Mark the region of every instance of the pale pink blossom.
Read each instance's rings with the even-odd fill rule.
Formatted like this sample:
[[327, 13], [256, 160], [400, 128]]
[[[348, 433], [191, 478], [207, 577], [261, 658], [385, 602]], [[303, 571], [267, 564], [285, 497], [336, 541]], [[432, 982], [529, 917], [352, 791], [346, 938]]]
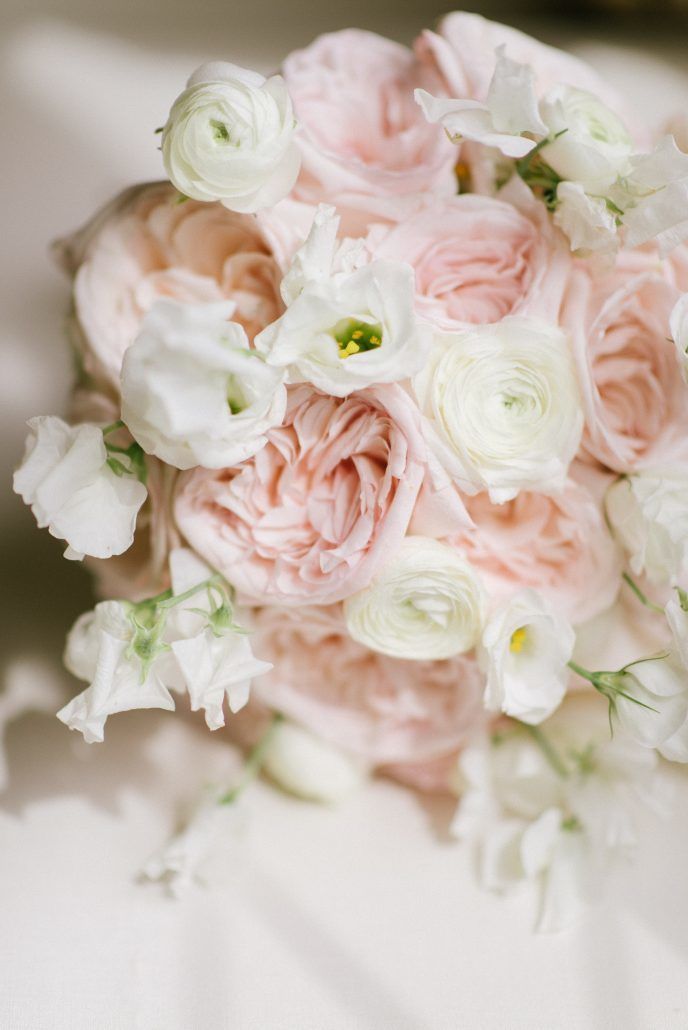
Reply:
[[220, 205], [187, 200], [182, 203], [173, 187], [166, 183], [152, 183], [131, 189], [118, 196], [82, 230], [55, 247], [63, 265], [74, 275], [75, 341], [82, 353], [85, 370], [98, 381], [118, 387], [122, 358], [139, 331], [142, 318], [156, 300], [165, 297], [188, 303], [212, 303], [229, 299], [236, 305], [231, 319], [242, 324], [250, 338], [281, 314], [283, 307], [279, 294], [280, 271], [254, 218], [230, 212]]
[[381, 656], [356, 643], [348, 635], [338, 606], [324, 608], [264, 609], [257, 614], [254, 644], [261, 655], [274, 664], [274, 669], [254, 682], [255, 696], [330, 742], [375, 764], [431, 761], [457, 749], [483, 720], [481, 701], [483, 680], [473, 657], [462, 656], [445, 661], [408, 661]]
[[300, 127], [297, 138], [302, 154], [302, 171], [292, 195], [300, 201], [335, 203], [344, 217], [344, 230], [350, 234], [360, 232], [368, 221], [388, 218], [394, 221], [408, 213], [424, 190], [436, 195], [455, 193], [456, 183], [453, 173], [455, 150], [439, 126], [428, 124], [413, 97], [414, 87], [436, 88], [440, 82], [434, 70], [419, 62], [409, 49], [380, 36], [353, 28], [319, 37], [310, 47], [290, 53], [282, 68]]
[[291, 389], [284, 426], [269, 431], [267, 445], [256, 456], [229, 470], [195, 470], [181, 477], [175, 508], [177, 525], [195, 549], [250, 601], [295, 605], [336, 602], [367, 586], [377, 569], [394, 554], [407, 529], [424, 474], [425, 447], [421, 433], [419, 412], [401, 388], [394, 386], [372, 388], [341, 399], [318, 393], [307, 385]]

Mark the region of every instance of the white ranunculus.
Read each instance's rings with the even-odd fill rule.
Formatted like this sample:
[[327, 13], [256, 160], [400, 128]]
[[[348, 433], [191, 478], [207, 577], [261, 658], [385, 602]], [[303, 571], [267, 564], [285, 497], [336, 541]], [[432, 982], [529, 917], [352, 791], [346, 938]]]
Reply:
[[64, 659], [67, 669], [80, 679], [89, 681], [90, 685], [57, 713], [58, 718], [72, 729], [80, 731], [88, 743], [102, 742], [104, 738], [104, 725], [109, 715], [129, 710], [147, 708], [174, 709], [175, 705], [168, 688], [180, 689], [181, 679], [169, 654], [156, 655], [146, 673], [142, 675], [142, 662], [130, 651], [136, 630], [129, 616], [130, 606], [117, 600], [98, 603], [94, 610], [83, 615], [78, 619], [68, 636]]
[[282, 292], [288, 311], [256, 337], [255, 345], [270, 366], [287, 369], [290, 383], [306, 381], [335, 396], [343, 396], [370, 385], [393, 382], [408, 378], [422, 367], [428, 352], [429, 330], [418, 322], [414, 313], [414, 272], [407, 264], [379, 260], [357, 268], [358, 252], [345, 240], [337, 248], [336, 235], [339, 220], [333, 208], [322, 205], [317, 211], [309, 236], [296, 254], [282, 284]]
[[485, 105], [473, 99], [451, 99], [435, 97], [423, 89], [416, 89], [414, 95], [427, 120], [432, 123], [440, 122], [451, 139], [455, 142], [466, 139], [497, 149], [508, 157], [520, 158], [533, 149], [537, 141], [524, 137], [525, 132], [539, 137], [547, 134], [547, 127], [540, 116], [534, 86], [535, 80], [532, 67], [508, 59], [503, 45], [497, 48], [497, 61]]
[[649, 469], [618, 480], [608, 488], [605, 504], [607, 515], [615, 535], [629, 554], [631, 569], [636, 574], [645, 574], [654, 583], [675, 582], [680, 575], [688, 570], [688, 473], [684, 467], [676, 465]]
[[561, 84], [553, 88], [540, 103], [540, 111], [550, 135], [556, 137], [541, 149], [542, 159], [563, 179], [580, 183], [588, 194], [603, 194], [627, 168], [632, 151], [632, 140], [622, 121], [595, 94], [570, 86]]
[[[615, 678], [618, 691], [613, 699], [613, 706], [619, 721], [627, 733], [641, 745], [652, 748], [660, 748], [682, 728], [688, 717], [688, 672], [673, 649], [666, 653], [635, 662], [625, 667]], [[679, 761], [688, 761], [688, 751], [685, 756]]]
[[144, 319], [140, 333], [125, 355], [122, 370], [122, 417], [135, 439], [147, 452], [182, 470], [197, 466], [216, 468], [232, 466], [257, 453], [265, 444], [267, 431], [282, 422], [287, 401], [282, 372], [267, 365], [260, 355], [251, 350], [243, 327], [226, 319], [232, 310], [232, 304], [183, 304], [165, 298], [156, 302]]
[[419, 536], [405, 537], [399, 550], [368, 587], [347, 599], [344, 604], [347, 629], [354, 639], [375, 651], [398, 658], [424, 660], [445, 659], [470, 650], [479, 639], [485, 616], [485, 594], [477, 574], [455, 548], [436, 540]]
[[90, 424], [71, 426], [56, 416], [39, 416], [27, 421], [30, 429], [21, 466], [14, 474], [13, 488], [31, 508], [40, 528], [47, 527], [52, 535], [67, 542], [66, 557], [80, 559], [86, 554], [101, 559], [125, 552], [132, 545], [137, 515], [147, 496], [146, 488], [132, 475], [118, 475], [108, 464], [108, 456], [101, 427]]
[[604, 199], [589, 196], [580, 183], [564, 181], [558, 184], [556, 197], [557, 203], [552, 220], [566, 235], [570, 242], [571, 250], [583, 257], [595, 254], [612, 254], [618, 249], [618, 237], [616, 217], [609, 209]]
[[578, 387], [567, 338], [559, 328], [537, 319], [510, 315], [497, 324], [480, 326], [465, 331], [438, 334], [432, 356], [414, 383], [419, 402], [429, 421], [430, 442], [454, 479], [469, 493], [487, 489], [493, 502], [502, 503], [515, 497], [520, 490], [555, 491], [562, 489], [569, 464], [578, 449], [583, 423]]
[[501, 892], [529, 880], [540, 889], [539, 931], [554, 932], [570, 926], [599, 894], [612, 867], [631, 855], [636, 842], [635, 823], [642, 805], [667, 815], [667, 793], [654, 752], [637, 746], [621, 729], [610, 739], [605, 710], [598, 697], [570, 696], [552, 718], [533, 736], [517, 725], [500, 727], [490, 740], [478, 741], [461, 754], [459, 782], [462, 794], [452, 829], [455, 836], [474, 846], [482, 886]]
[[485, 704], [488, 711], [501, 712], [527, 723], [536, 724], [550, 716], [564, 698], [569, 678], [567, 664], [571, 658], [576, 635], [567, 620], [552, 610], [534, 590], [524, 590], [496, 609], [487, 622], [481, 640], [481, 663], [487, 674]]
[[273, 728], [265, 755], [263, 767], [273, 780], [285, 790], [299, 797], [320, 802], [336, 803], [362, 786], [367, 774], [360, 761], [338, 749], [297, 724], [283, 721]]
[[675, 344], [679, 361], [684, 379], [688, 382], [688, 293], [684, 293], [676, 304], [671, 314], [670, 323], [671, 334]]
[[626, 247], [633, 248], [655, 239], [662, 257], [688, 237], [688, 155], [679, 150], [672, 136], [665, 136], [651, 153], [635, 155], [631, 158], [629, 171], [611, 191], [611, 199], [624, 211], [623, 223], [626, 228]]
[[269, 78], [225, 62], [211, 62], [200, 67], [191, 77], [184, 92], [175, 101], [162, 134], [162, 150], [165, 167], [172, 182], [184, 195], [200, 201], [219, 201], [230, 210], [251, 213], [274, 205], [289, 193], [296, 180], [300, 165], [299, 151], [294, 140], [295, 122], [291, 101], [283, 80], [279, 75]]

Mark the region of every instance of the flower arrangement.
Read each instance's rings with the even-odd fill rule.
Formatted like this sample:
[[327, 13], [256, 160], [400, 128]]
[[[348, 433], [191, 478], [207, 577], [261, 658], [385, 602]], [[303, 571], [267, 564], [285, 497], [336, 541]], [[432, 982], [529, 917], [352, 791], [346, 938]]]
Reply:
[[[688, 762], [688, 244], [688, 130], [654, 138], [606, 82], [579, 60], [475, 14], [452, 13], [408, 48], [363, 31], [338, 31], [285, 58], [282, 74], [269, 77], [220, 61], [197, 69], [158, 132], [167, 181], [131, 187], [55, 250], [74, 281], [70, 331], [80, 367], [69, 418], [34, 417], [14, 486], [39, 523], [66, 544], [65, 558], [88, 561], [103, 599], [77, 620], [67, 639], [65, 666], [87, 685], [57, 716], [91, 743], [103, 740], [107, 718], [125, 710], [189, 705], [215, 730], [228, 724], [249, 751], [242, 780], [206, 798], [192, 822], [147, 867], [148, 875], [185, 883], [258, 770], [301, 797], [335, 801], [375, 771], [419, 789], [460, 795], [452, 832], [475, 848], [482, 881], [497, 890], [524, 879], [542, 886], [541, 928], [565, 926], [616, 860], [633, 848], [637, 806], [665, 807], [660, 759]], [[612, 607], [634, 644], [620, 665], [603, 644], [590, 662], [590, 634], [605, 637]]]

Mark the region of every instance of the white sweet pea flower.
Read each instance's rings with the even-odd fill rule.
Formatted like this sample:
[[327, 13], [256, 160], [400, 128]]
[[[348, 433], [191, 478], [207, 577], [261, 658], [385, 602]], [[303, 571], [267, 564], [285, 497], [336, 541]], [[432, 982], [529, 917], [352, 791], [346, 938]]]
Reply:
[[400, 381], [419, 371], [427, 355], [430, 332], [416, 320], [414, 313], [414, 273], [409, 265], [381, 260], [356, 268], [361, 255], [346, 241], [336, 247], [338, 219], [333, 208], [320, 206], [307, 240], [297, 253], [282, 284], [282, 295], [288, 306], [285, 313], [256, 337], [255, 345], [270, 366], [287, 369], [290, 383], [309, 381], [320, 389], [335, 396], [343, 396], [370, 385]]
[[514, 498], [520, 490], [555, 491], [563, 487], [569, 463], [577, 451], [583, 424], [578, 387], [567, 338], [559, 328], [534, 318], [507, 316], [499, 324], [480, 326], [465, 331], [438, 334], [432, 357], [413, 383], [419, 402], [429, 421], [430, 443], [453, 478], [469, 493], [487, 489], [493, 502], [500, 503]]
[[497, 48], [497, 61], [485, 104], [469, 99], [449, 99], [435, 97], [423, 89], [416, 89], [414, 95], [427, 120], [432, 123], [440, 122], [452, 141], [471, 140], [496, 149], [508, 157], [519, 158], [531, 151], [537, 142], [522, 135], [526, 132], [539, 137], [547, 135], [547, 127], [540, 116], [535, 91], [535, 77], [531, 67], [511, 60], [506, 56], [504, 45]]
[[244, 814], [236, 802], [229, 804], [218, 803], [215, 798], [208, 798], [194, 812], [184, 827], [161, 848], [148, 859], [141, 872], [147, 879], [164, 883], [175, 898], [181, 898], [195, 882], [204, 883], [203, 875], [205, 867], [222, 850], [234, 843], [240, 829]]
[[359, 760], [335, 747], [297, 724], [282, 720], [273, 730], [264, 757], [263, 767], [270, 777], [285, 790], [299, 797], [326, 803], [337, 803], [361, 787], [365, 780], [367, 772]]
[[688, 473], [684, 467], [676, 465], [649, 469], [619, 479], [608, 488], [605, 501], [607, 516], [615, 535], [629, 554], [631, 570], [636, 574], [645, 574], [654, 583], [676, 582], [680, 575], [688, 571]]
[[524, 590], [496, 609], [489, 618], [482, 635], [480, 658], [487, 675], [485, 702], [487, 710], [501, 712], [530, 724], [537, 724], [549, 717], [562, 701], [566, 692], [569, 675], [567, 665], [572, 656], [576, 636], [568, 621], [553, 610], [536, 591]]
[[688, 293], [684, 293], [675, 306], [670, 317], [670, 329], [676, 348], [679, 361], [684, 379], [688, 382]]
[[399, 658], [423, 660], [444, 659], [470, 650], [479, 639], [485, 616], [486, 597], [477, 574], [455, 549], [437, 540], [419, 536], [405, 538], [396, 554], [367, 588], [348, 598], [343, 604], [348, 631], [354, 639], [375, 651]]
[[166, 170], [172, 182], [185, 196], [202, 201], [219, 201], [230, 210], [251, 213], [274, 205], [289, 193], [296, 180], [300, 165], [299, 151], [294, 139], [295, 121], [291, 101], [283, 80], [279, 75], [269, 78], [226, 62], [211, 62], [201, 66], [191, 77], [184, 92], [175, 101], [162, 134], [162, 152]]
[[595, 698], [580, 696], [570, 698], [543, 727], [530, 730], [506, 722], [489, 740], [480, 741], [463, 752], [460, 761], [460, 787], [463, 791], [452, 828], [455, 836], [471, 844], [477, 853], [480, 881], [485, 888], [502, 892], [527, 881], [536, 885], [540, 891], [539, 931], [552, 932], [564, 929], [576, 921], [598, 895], [613, 865], [632, 855], [636, 842], [635, 820], [643, 804], [666, 815], [667, 788], [658, 775], [656, 753], [639, 747], [620, 730], [611, 739], [604, 710]]
[[560, 84], [552, 89], [540, 103], [540, 112], [547, 127], [545, 134], [553, 138], [540, 151], [543, 160], [563, 179], [580, 183], [587, 193], [601, 195], [628, 169], [632, 148], [632, 140], [622, 121], [594, 94], [571, 86]]
[[71, 426], [56, 416], [40, 416], [29, 420], [30, 433], [27, 438], [23, 460], [13, 479], [14, 489], [31, 508], [40, 528], [47, 527], [52, 535], [67, 542], [66, 557], [79, 560], [86, 554], [101, 559], [125, 552], [132, 545], [137, 515], [147, 496], [146, 487], [133, 475], [127, 474], [121, 462], [114, 463], [121, 475], [108, 464], [108, 453], [101, 428], [91, 424]]
[[672, 635], [674, 648], [686, 670], [688, 670], [688, 594], [678, 587], [675, 592], [665, 606], [665, 615]]
[[102, 742], [104, 738], [104, 725], [109, 715], [134, 709], [155, 708], [173, 710], [175, 706], [168, 688], [180, 689], [181, 678], [169, 655], [163, 652], [156, 654], [146, 668], [134, 650], [136, 627], [130, 617], [131, 607], [127, 602], [106, 601], [97, 604], [94, 610], [83, 615], [78, 619], [68, 636], [64, 659], [67, 669], [80, 679], [88, 681], [90, 686], [57, 712], [57, 717], [71, 729], [80, 731], [88, 743]]
[[672, 136], [665, 136], [652, 153], [636, 155], [630, 159], [630, 169], [610, 193], [611, 198], [623, 212], [623, 223], [626, 229], [625, 243], [629, 249], [655, 239], [662, 257], [688, 237], [688, 155], [679, 150]]
[[[663, 748], [684, 725], [688, 716], [688, 672], [676, 653], [671, 650], [655, 657], [646, 658], [630, 664], [613, 677], [613, 709], [620, 723], [628, 734], [640, 744], [650, 748]], [[688, 750], [684, 756], [673, 760], [688, 761]]]
[[580, 256], [585, 257], [595, 254], [614, 254], [618, 248], [618, 232], [616, 215], [611, 212], [604, 198], [589, 196], [580, 183], [564, 181], [558, 184], [556, 194], [556, 206], [553, 216], [554, 223], [563, 231], [570, 241], [571, 250]]
[[267, 431], [282, 422], [287, 402], [282, 372], [267, 365], [257, 353], [251, 350], [243, 327], [227, 320], [233, 309], [233, 304], [183, 304], [166, 298], [156, 302], [145, 317], [139, 335], [125, 354], [122, 370], [122, 418], [145, 451], [182, 470], [197, 466], [216, 468], [232, 466], [257, 453], [265, 444]]

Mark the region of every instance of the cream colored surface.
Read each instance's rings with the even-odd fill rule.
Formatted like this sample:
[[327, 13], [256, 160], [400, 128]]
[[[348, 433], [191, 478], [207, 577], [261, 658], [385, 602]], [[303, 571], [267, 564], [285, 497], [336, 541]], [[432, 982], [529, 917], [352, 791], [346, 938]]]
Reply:
[[[88, 747], [46, 713], [20, 717], [7, 728], [8, 784], [0, 799], [0, 1026], [9, 1030], [513, 1030], [671, 1030], [688, 1026], [687, 953], [688, 779], [677, 772], [678, 804], [672, 825], [648, 822], [636, 868], [621, 871], [600, 909], [579, 929], [554, 938], [532, 936], [532, 898], [501, 900], [477, 891], [466, 854], [443, 835], [449, 812], [381, 781], [332, 811], [292, 800], [259, 783], [247, 797], [247, 827], [208, 887], [173, 902], [156, 886], [136, 883], [136, 871], [173, 829], [181, 805], [191, 802], [203, 782], [230, 780], [237, 759], [229, 747], [198, 724], [158, 713], [136, 713], [111, 719], [105, 745]], [[2, 6], [3, 234], [0, 408], [3, 483], [19, 454], [26, 416], [63, 410], [69, 382], [69, 362], [60, 326], [68, 291], [45, 254], [48, 240], [74, 227], [108, 196], [131, 181], [162, 174], [153, 130], [189, 71], [204, 57], [227, 57], [269, 71], [284, 48], [306, 42], [315, 32], [364, 19], [322, 5], [309, 23], [305, 6], [276, 26], [263, 0], [244, 17], [225, 5], [185, 8], [141, 3], [108, 10], [84, 4], [58, 20]], [[4, 489], [1, 502], [3, 562], [1, 667], [6, 689], [30, 683], [54, 710], [75, 686], [58, 670], [62, 636], [75, 615], [90, 604], [88, 582], [80, 567], [61, 561], [59, 545], [34, 529], [29, 513]], [[686, 104], [688, 76], [651, 60], [586, 44], [580, 47], [629, 91], [646, 114]], [[400, 22], [387, 0], [366, 14], [367, 24], [409, 39], [421, 18]]]

